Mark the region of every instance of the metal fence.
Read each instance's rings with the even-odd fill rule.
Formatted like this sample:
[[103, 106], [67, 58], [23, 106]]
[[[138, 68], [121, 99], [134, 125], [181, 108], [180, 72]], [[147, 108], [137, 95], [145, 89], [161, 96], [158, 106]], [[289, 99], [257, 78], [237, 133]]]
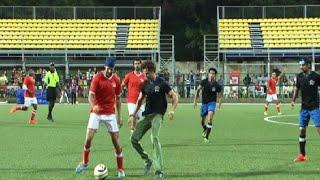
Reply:
[[104, 19], [113, 18], [130, 19], [145, 18], [160, 19], [161, 7], [120, 7], [98, 6], [100, 7], [92, 6], [83, 6], [79, 7], [65, 6], [0, 6], [0, 18], [14, 19], [20, 19], [24, 18], [31, 19]]
[[236, 19], [243, 18], [305, 18], [320, 17], [320, 5], [292, 5], [290, 6], [218, 6], [217, 18], [219, 19], [226, 18], [232, 18]]

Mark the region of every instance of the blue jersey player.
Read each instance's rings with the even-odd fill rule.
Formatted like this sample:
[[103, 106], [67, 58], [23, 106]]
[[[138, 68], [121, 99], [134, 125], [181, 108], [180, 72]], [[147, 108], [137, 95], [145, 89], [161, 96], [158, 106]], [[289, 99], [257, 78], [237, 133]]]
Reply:
[[301, 59], [299, 63], [301, 68], [302, 72], [297, 75], [297, 81], [293, 99], [291, 104], [292, 108], [296, 99], [298, 95], [299, 91], [301, 91], [301, 100], [302, 100], [300, 113], [299, 117], [300, 133], [299, 138], [300, 152], [294, 161], [299, 162], [306, 161], [307, 159], [305, 150], [306, 138], [306, 132], [307, 128], [310, 118], [312, 118], [318, 132], [320, 135], [320, 118], [319, 101], [319, 97], [318, 88], [320, 85], [320, 75], [315, 72], [310, 70], [309, 67], [311, 63], [305, 59]]
[[[197, 89], [196, 94], [194, 98], [194, 108], [196, 108], [197, 104], [197, 99], [200, 93], [202, 94], [201, 117], [201, 123], [203, 128], [203, 132], [202, 136], [204, 137], [205, 142], [208, 142], [209, 137], [211, 130], [213, 126], [212, 124], [214, 113], [215, 115], [217, 96], [218, 98], [219, 106], [219, 110], [221, 106], [222, 92], [222, 88], [215, 79], [216, 79], [217, 71], [215, 68], [210, 68], [208, 72], [208, 78], [202, 80], [198, 88]], [[208, 115], [208, 122], [206, 125], [205, 122], [206, 118]]]

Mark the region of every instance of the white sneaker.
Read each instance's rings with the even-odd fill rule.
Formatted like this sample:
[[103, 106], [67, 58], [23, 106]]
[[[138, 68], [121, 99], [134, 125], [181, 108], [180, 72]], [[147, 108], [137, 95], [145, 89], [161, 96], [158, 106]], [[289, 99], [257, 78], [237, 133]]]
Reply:
[[282, 115], [282, 112], [278, 112], [278, 115]]
[[118, 173], [118, 178], [124, 178], [125, 176], [125, 172], [123, 170], [119, 170]]
[[264, 115], [267, 116], [268, 115], [267, 111], [264, 111]]
[[208, 140], [210, 139], [205, 138], [204, 137], [204, 142], [207, 143], [211, 142]]

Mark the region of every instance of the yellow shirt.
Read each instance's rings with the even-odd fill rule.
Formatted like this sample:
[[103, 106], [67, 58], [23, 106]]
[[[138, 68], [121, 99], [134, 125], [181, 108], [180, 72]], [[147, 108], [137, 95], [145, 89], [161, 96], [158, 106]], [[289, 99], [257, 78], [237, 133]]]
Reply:
[[46, 74], [45, 79], [45, 83], [47, 86], [48, 87], [56, 87], [59, 82], [59, 77], [56, 71], [53, 73], [52, 74], [49, 70]]

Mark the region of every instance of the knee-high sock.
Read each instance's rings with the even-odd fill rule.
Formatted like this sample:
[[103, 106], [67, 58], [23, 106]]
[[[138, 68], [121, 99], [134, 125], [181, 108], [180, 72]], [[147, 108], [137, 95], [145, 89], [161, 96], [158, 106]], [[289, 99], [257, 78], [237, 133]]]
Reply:
[[207, 126], [206, 140], [207, 138], [208, 140], [212, 127], [212, 123], [208, 123]]
[[83, 152], [83, 161], [81, 161], [85, 164], [87, 164], [89, 161], [89, 159], [90, 147], [84, 147]]
[[123, 157], [122, 150], [121, 148], [119, 152], [117, 152], [117, 149], [115, 155], [116, 157], [118, 170], [123, 170]]
[[306, 140], [306, 136], [304, 135], [300, 135], [299, 139], [300, 153], [305, 156], [306, 152], [305, 151]]

